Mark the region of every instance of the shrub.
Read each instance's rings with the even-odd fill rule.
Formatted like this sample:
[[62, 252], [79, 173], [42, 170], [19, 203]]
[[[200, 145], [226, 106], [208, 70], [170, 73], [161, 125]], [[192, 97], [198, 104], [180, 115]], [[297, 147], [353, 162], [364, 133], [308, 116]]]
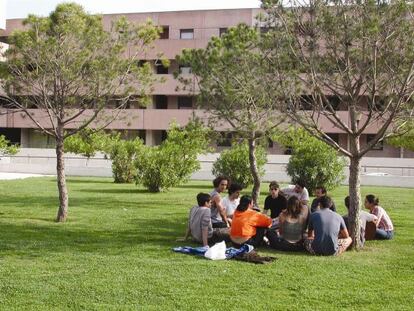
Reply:
[[294, 184], [298, 180], [303, 180], [309, 191], [313, 191], [318, 186], [322, 185], [328, 189], [332, 189], [340, 185], [344, 178], [344, 168], [346, 163], [344, 158], [339, 156], [333, 148], [316, 138], [311, 136], [304, 129], [291, 129], [291, 130], [277, 137], [276, 140], [286, 147], [292, 147], [292, 154], [286, 169]]
[[104, 152], [108, 154], [110, 159], [112, 160], [112, 171], [115, 184], [116, 183], [132, 183], [136, 178], [137, 174], [137, 170], [134, 164], [137, 158], [141, 157], [143, 153], [144, 146], [142, 140], [136, 137], [134, 140], [127, 140], [119, 139], [119, 136], [113, 137], [109, 145]]
[[[232, 182], [238, 183], [244, 187], [246, 187], [254, 182], [251, 174], [249, 160], [249, 151], [247, 143], [242, 143], [234, 145], [231, 149], [223, 151], [220, 156], [213, 165], [212, 174], [215, 176], [224, 175], [230, 178]], [[262, 146], [257, 146], [256, 151], [257, 164], [260, 176], [264, 176], [264, 166], [267, 160], [265, 150]]]
[[4, 135], [0, 135], [0, 156], [7, 155], [12, 155], [17, 153], [19, 149], [19, 147], [15, 145], [13, 145], [8, 141]]
[[67, 138], [65, 141], [65, 150], [71, 152], [82, 155], [89, 158], [95, 155], [99, 151], [103, 152], [106, 156], [110, 158], [112, 162], [112, 171], [115, 184], [116, 183], [132, 183], [136, 176], [136, 169], [134, 165], [134, 162], [137, 157], [141, 155], [143, 144], [142, 140], [138, 138], [131, 140], [123, 140], [120, 133], [114, 134], [106, 134], [102, 132], [95, 132], [89, 129], [85, 129], [85, 130]]
[[173, 123], [169, 129], [167, 139], [159, 146], [153, 147], [149, 146], [145, 146], [142, 156], [136, 159], [135, 164], [137, 171], [136, 184], [142, 184], [151, 192], [159, 192], [180, 184], [187, 181], [193, 172], [199, 169], [200, 165], [197, 156], [207, 151], [209, 143], [209, 130], [205, 128], [197, 121], [192, 121], [185, 128], [180, 128], [177, 124]]

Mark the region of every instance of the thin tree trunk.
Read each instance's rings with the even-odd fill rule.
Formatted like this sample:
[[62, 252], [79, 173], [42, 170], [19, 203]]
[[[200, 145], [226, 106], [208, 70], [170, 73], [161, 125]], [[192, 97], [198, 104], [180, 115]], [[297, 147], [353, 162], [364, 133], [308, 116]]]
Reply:
[[248, 140], [249, 152], [249, 158], [250, 170], [253, 178], [253, 182], [252, 197], [254, 206], [258, 207], [258, 200], [260, 192], [260, 183], [261, 183], [257, 165], [256, 154], [255, 155], [256, 149], [256, 143], [255, 139], [250, 139]]
[[349, 217], [349, 233], [352, 238], [353, 242], [352, 246], [354, 249], [358, 249], [361, 247], [360, 238], [360, 161], [361, 159], [357, 156], [350, 158], [349, 177], [349, 194], [350, 198]]
[[58, 134], [56, 138], [56, 145], [57, 167], [57, 182], [59, 194], [59, 207], [56, 220], [58, 222], [65, 222], [67, 217], [68, 209], [68, 193], [66, 183], [65, 175], [64, 154], [63, 125], [62, 128], [58, 130]]

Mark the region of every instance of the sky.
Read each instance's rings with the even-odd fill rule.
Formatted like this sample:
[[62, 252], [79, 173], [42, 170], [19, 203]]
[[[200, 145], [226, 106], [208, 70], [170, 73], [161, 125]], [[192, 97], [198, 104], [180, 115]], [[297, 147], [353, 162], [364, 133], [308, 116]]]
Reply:
[[76, 0], [72, 1], [58, 0], [0, 0], [0, 18], [4, 14], [1, 2], [6, 1], [6, 13], [5, 15], [7, 19], [16, 18], [21, 18], [25, 17], [30, 13], [45, 16], [55, 8], [58, 3], [65, 2], [75, 2], [80, 4], [90, 13], [100, 13], [104, 14], [111, 13], [146, 12], [190, 10], [211, 9], [242, 8], [255, 8], [260, 6], [260, 0], [116, 0]]

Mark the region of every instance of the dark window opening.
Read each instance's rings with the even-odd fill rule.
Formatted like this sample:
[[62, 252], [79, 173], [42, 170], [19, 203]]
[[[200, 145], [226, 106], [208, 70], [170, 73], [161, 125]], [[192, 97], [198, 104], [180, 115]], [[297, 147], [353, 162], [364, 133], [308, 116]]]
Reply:
[[8, 37], [6, 36], [0, 36], [0, 42], [4, 43], [8, 43]]
[[290, 146], [286, 146], [285, 149], [284, 154], [287, 155], [291, 155], [293, 152], [293, 148]]
[[[372, 150], [383, 150], [384, 145], [382, 140], [381, 140], [372, 147]], [[374, 139], [376, 135], [374, 134], [367, 134], [367, 144], [371, 143]]]
[[3, 135], [10, 143], [11, 144], [20, 144], [21, 140], [21, 129], [13, 128], [0, 128], [0, 135]]
[[274, 143], [272, 139], [268, 138], [268, 148], [273, 148], [274, 147]]
[[219, 35], [220, 37], [226, 33], [228, 32], [228, 28], [219, 28]]
[[339, 144], [339, 134], [335, 133], [327, 133], [327, 137], [328, 135], [332, 140], [338, 144]]
[[166, 130], [162, 130], [161, 133], [161, 142], [163, 142], [167, 139], [168, 135], [167, 131]]
[[169, 26], [161, 26], [162, 29], [160, 34], [159, 35], [159, 39], [169, 39]]
[[185, 96], [181, 96], [179, 97], [178, 98], [178, 109], [191, 109], [193, 108], [192, 97]]
[[233, 136], [231, 132], [220, 132], [220, 136], [217, 141], [217, 146], [220, 147], [231, 147], [232, 145], [232, 140]]
[[156, 95], [155, 98], [155, 108], [158, 109], [168, 109], [168, 100], [167, 96], [163, 95]]
[[159, 74], [168, 74], [168, 67], [165, 67], [162, 63], [158, 62], [156, 62], [155, 65], [156, 69], [156, 73]]
[[194, 29], [181, 29], [180, 32], [180, 39], [194, 39]]
[[339, 109], [340, 104], [340, 100], [338, 96], [327, 96], [327, 99], [329, 103], [335, 111], [338, 111]]

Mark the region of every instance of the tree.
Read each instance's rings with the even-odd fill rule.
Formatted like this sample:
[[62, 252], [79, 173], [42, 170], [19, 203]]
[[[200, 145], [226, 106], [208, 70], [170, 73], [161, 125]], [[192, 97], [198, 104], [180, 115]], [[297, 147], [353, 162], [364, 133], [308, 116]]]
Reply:
[[[159, 30], [149, 21], [141, 25], [133, 25], [124, 18], [114, 21], [109, 31], [104, 29], [101, 16], [86, 14], [82, 7], [74, 3], [65, 3], [57, 6], [55, 10], [46, 18], [29, 15], [23, 22], [25, 30], [15, 32], [9, 37], [10, 47], [5, 53], [7, 72], [5, 88], [8, 94], [7, 99], [16, 107], [23, 110], [28, 118], [45, 134], [54, 137], [56, 144], [57, 168], [57, 182], [59, 193], [59, 207], [56, 220], [60, 222], [66, 221], [68, 210], [68, 194], [66, 184], [64, 162], [64, 142], [66, 138], [89, 126], [104, 128], [118, 116], [120, 109], [124, 108], [131, 96], [139, 96], [144, 103], [147, 99], [146, 94], [154, 81], [150, 64], [140, 66], [137, 60], [157, 37]], [[116, 98], [116, 104], [111, 106], [107, 103]], [[113, 110], [104, 112], [104, 108], [113, 107]]]
[[401, 132], [402, 133], [396, 133], [396, 135], [391, 137], [386, 142], [396, 147], [401, 147], [410, 150], [414, 151], [414, 120], [413, 120], [402, 127]]
[[276, 65], [270, 69], [259, 49], [262, 42], [262, 36], [257, 29], [242, 24], [228, 30], [228, 32], [220, 37], [213, 37], [205, 49], [198, 49], [184, 50], [178, 61], [191, 66], [199, 93], [199, 106], [209, 112], [209, 122], [215, 129], [223, 125], [228, 127], [240, 137], [247, 141], [249, 148], [249, 157], [250, 171], [254, 180], [252, 194], [254, 202], [257, 206], [260, 189], [260, 176], [257, 163], [256, 149], [258, 140], [269, 137], [274, 129], [282, 122], [281, 115], [276, 112], [284, 101], [284, 93], [281, 89], [291, 89], [290, 80], [275, 72]]
[[[411, 1], [395, 0], [373, 1], [328, 1], [316, 0], [308, 1], [292, 0], [288, 1], [264, 0], [262, 5], [265, 10], [267, 21], [277, 36], [284, 36], [289, 48], [285, 51], [293, 63], [297, 64], [296, 77], [302, 90], [300, 94], [308, 95], [290, 100], [287, 109], [289, 117], [313, 135], [324, 141], [349, 158], [350, 231], [355, 249], [359, 247], [360, 173], [360, 159], [377, 144], [400, 129], [407, 121], [406, 116], [412, 116], [412, 97], [414, 90], [414, 38], [413, 5]], [[326, 133], [331, 126], [347, 134], [348, 140], [347, 146], [340, 145]], [[362, 147], [360, 143], [360, 137], [370, 126], [379, 128], [372, 140]], [[273, 50], [278, 49], [277, 44], [273, 44]]]
[[286, 170], [288, 174], [292, 179], [293, 185], [299, 180], [303, 180], [308, 190], [312, 192], [319, 186], [323, 186], [331, 190], [339, 186], [344, 179], [344, 170], [346, 162], [343, 157], [338, 156], [338, 152], [329, 145], [314, 137], [301, 128], [293, 128], [288, 131], [278, 134], [274, 140], [283, 145], [292, 149], [292, 153], [290, 157]]
[[210, 130], [203, 126], [198, 120], [191, 120], [184, 128], [175, 123], [171, 123], [167, 138], [160, 146], [144, 146], [141, 156], [136, 159], [135, 163], [137, 170], [137, 175], [136, 180], [137, 184], [142, 184], [151, 192], [159, 192], [178, 185], [188, 180], [192, 173], [200, 168], [200, 164], [197, 158], [198, 155], [209, 150], [210, 134]]

